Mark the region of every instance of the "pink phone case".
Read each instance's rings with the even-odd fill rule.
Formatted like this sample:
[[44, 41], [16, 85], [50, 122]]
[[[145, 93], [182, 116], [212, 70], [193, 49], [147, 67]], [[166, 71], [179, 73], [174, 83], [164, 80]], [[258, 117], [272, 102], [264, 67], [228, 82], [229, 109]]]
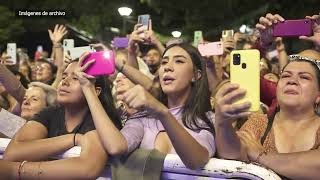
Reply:
[[222, 42], [218, 41], [218, 42], [202, 43], [201, 42], [198, 46], [198, 49], [201, 55], [204, 56], [221, 55], [223, 54], [223, 46]]
[[94, 52], [90, 53], [85, 60], [84, 60], [82, 65], [89, 61], [93, 59], [95, 59], [95, 62], [85, 70], [86, 73], [93, 76], [105, 75], [109, 75], [114, 73], [115, 69], [115, 56], [113, 51], [109, 50], [105, 51]]
[[312, 26], [313, 22], [309, 19], [300, 19], [298, 20], [285, 20], [284, 22], [280, 22], [274, 25], [273, 28], [273, 36], [277, 37], [281, 37], [300, 36], [311, 36], [312, 34]]

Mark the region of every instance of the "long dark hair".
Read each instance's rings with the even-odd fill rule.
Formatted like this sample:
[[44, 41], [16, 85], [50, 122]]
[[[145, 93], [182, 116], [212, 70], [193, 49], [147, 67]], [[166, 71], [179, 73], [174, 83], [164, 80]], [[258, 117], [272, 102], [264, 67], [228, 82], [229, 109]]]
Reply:
[[[119, 129], [123, 128], [122, 127], [122, 124], [120, 118], [120, 117], [117, 111], [112, 97], [111, 88], [111, 83], [106, 76], [98, 76], [96, 79], [95, 83], [95, 87], [100, 87], [101, 89], [101, 91], [98, 97], [105, 111], [115, 126]], [[71, 63], [80, 61], [78, 60], [80, 59], [76, 59], [71, 62]]]
[[[182, 121], [185, 126], [190, 129], [196, 131], [203, 129], [207, 130], [214, 133], [214, 129], [213, 124], [209, 119], [206, 113], [211, 111], [210, 98], [210, 93], [208, 84], [208, 80], [206, 72], [206, 67], [203, 59], [201, 55], [197, 49], [191, 45], [186, 43], [181, 43], [179, 44], [172, 44], [167, 47], [162, 56], [171, 48], [177, 46], [183, 49], [190, 55], [194, 68], [194, 74], [198, 74], [197, 73], [199, 69], [201, 72], [201, 77], [193, 83], [192, 82], [191, 93], [186, 102], [183, 109], [182, 114]], [[162, 91], [160, 95], [160, 99], [163, 103], [167, 105], [167, 97]], [[199, 119], [203, 120], [206, 124], [200, 123]]]

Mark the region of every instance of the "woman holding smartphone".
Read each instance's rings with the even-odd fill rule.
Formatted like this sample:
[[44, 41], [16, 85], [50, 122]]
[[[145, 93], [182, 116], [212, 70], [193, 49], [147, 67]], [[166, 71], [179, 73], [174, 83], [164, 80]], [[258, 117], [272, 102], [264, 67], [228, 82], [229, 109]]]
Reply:
[[[299, 55], [290, 55], [288, 64], [284, 66], [278, 82], [276, 91], [278, 106], [276, 111], [272, 116], [268, 118], [264, 115], [252, 114], [247, 121], [237, 133], [231, 124], [238, 118], [245, 117], [251, 113], [248, 110], [251, 104], [247, 102], [239, 104], [233, 103], [238, 99], [243, 97], [247, 93], [235, 84], [227, 85], [218, 92], [217, 97], [217, 103], [215, 111], [216, 118], [215, 125], [218, 155], [222, 158], [250, 161], [259, 163], [273, 170], [280, 175], [293, 179], [317, 179], [320, 175], [319, 171], [320, 163], [319, 159], [320, 151], [320, 119], [319, 114], [320, 92], [320, 65], [319, 60]], [[259, 19], [265, 21], [269, 19], [280, 21], [279, 15], [273, 16], [269, 13], [266, 18]]]
[[161, 63], [159, 70], [159, 75], [162, 92], [162, 101], [160, 102], [141, 86], [137, 85], [125, 92], [116, 96], [131, 108], [146, 112], [139, 117], [129, 119], [124, 126], [121, 132], [116, 130], [110, 120], [104, 115], [104, 111], [97, 106], [93, 114], [97, 116], [104, 116], [105, 118], [98, 119], [94, 117], [94, 122], [97, 128], [98, 133], [104, 147], [109, 154], [114, 155], [127, 154], [138, 148], [151, 149], [156, 149], [164, 153], [171, 153], [178, 154], [186, 166], [192, 169], [196, 169], [205, 165], [208, 161], [215, 153], [215, 145], [213, 131], [213, 115], [210, 106], [208, 82], [204, 63], [200, 54], [197, 49], [188, 44], [173, 44], [166, 48]]
[[[110, 87], [105, 77], [94, 78], [82, 72], [94, 61], [90, 61], [81, 67], [83, 61], [88, 54], [86, 54], [80, 58], [79, 62], [74, 61], [69, 64], [62, 76], [62, 80], [59, 85], [57, 99], [60, 106], [49, 108], [42, 111], [36, 115], [24, 126], [19, 130], [8, 146], [4, 155], [4, 159], [10, 161], [23, 161], [16, 172], [20, 179], [93, 179], [97, 178], [104, 168], [108, 158], [96, 132], [93, 120], [100, 121], [101, 117], [94, 114], [96, 108], [104, 112], [104, 116], [108, 117], [113, 127], [119, 131], [121, 124], [114, 106], [112, 99]], [[82, 147], [80, 157], [51, 161], [46, 160], [77, 145]]]

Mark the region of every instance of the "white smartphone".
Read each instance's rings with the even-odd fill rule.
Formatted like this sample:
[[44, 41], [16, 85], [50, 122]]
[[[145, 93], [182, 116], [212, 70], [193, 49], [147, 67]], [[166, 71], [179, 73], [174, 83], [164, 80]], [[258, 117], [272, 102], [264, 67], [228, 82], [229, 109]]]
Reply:
[[69, 51], [70, 53], [70, 55], [72, 59], [73, 60], [80, 57], [84, 52], [92, 52], [95, 50], [92, 47], [88, 46], [84, 46], [82, 47], [77, 47], [71, 48], [66, 51]]
[[72, 39], [64, 39], [63, 42], [63, 48], [74, 48], [74, 40]]
[[12, 64], [16, 64], [17, 62], [17, 52], [16, 43], [8, 43], [7, 46], [7, 55], [11, 57]]

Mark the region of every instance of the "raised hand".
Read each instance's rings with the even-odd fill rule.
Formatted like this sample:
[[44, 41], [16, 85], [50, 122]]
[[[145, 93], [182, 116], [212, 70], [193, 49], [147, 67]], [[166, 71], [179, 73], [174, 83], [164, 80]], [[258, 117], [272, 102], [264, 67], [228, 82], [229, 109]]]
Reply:
[[308, 37], [306, 36], [300, 36], [299, 39], [306, 40], [312, 42], [317, 46], [320, 46], [320, 15], [314, 15], [312, 16], [306, 16], [306, 19], [310, 19], [313, 20], [314, 24], [313, 25], [313, 36]]
[[273, 40], [273, 31], [272, 29], [273, 25], [279, 22], [283, 22], [285, 19], [279, 15], [277, 14], [274, 15], [270, 13], [269, 13], [264, 17], [260, 17], [259, 22], [260, 23], [256, 24], [256, 28], [258, 29], [260, 38], [260, 43], [264, 46], [270, 45]]
[[74, 72], [76, 75], [78, 79], [81, 86], [81, 87], [85, 87], [94, 86], [95, 81], [95, 77], [87, 74], [84, 71], [94, 63], [95, 61], [94, 59], [89, 61], [84, 64], [83, 63], [83, 62], [89, 54], [89, 52], [85, 52], [80, 56], [79, 61], [77, 64], [77, 66]]
[[49, 36], [53, 44], [61, 43], [62, 38], [69, 32], [67, 31], [65, 26], [63, 25], [56, 24], [52, 33], [52, 30], [48, 29]]
[[238, 104], [234, 104], [235, 101], [245, 96], [246, 91], [243, 89], [239, 89], [239, 85], [235, 84], [227, 84], [218, 91], [216, 97], [215, 115], [216, 123], [221, 124], [230, 123], [228, 124], [232, 123], [238, 118], [246, 117], [251, 113], [247, 111], [250, 107], [251, 106], [250, 102], [246, 102]]
[[137, 48], [137, 43], [142, 42], [146, 41], [139, 35], [142, 33], [144, 33], [144, 30], [140, 29], [139, 31], [139, 27], [143, 26], [141, 25], [143, 24], [136, 24], [134, 27], [134, 31], [130, 34], [129, 39], [128, 48], [132, 50], [136, 50]]
[[139, 85], [135, 85], [134, 87], [128, 90], [124, 93], [120, 95], [117, 95], [117, 99], [122, 101], [127, 104], [130, 108], [133, 108], [139, 110], [146, 110], [150, 112], [151, 113], [159, 114], [163, 113], [166, 108], [164, 105], [157, 100], [148, 92], [141, 86]]

